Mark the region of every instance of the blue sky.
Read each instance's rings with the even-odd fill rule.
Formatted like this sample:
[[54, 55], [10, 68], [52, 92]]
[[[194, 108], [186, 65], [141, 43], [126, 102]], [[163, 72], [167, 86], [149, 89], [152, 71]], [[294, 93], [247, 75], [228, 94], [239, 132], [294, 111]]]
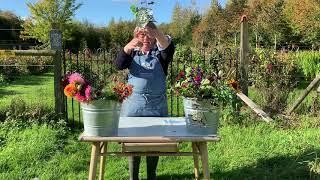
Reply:
[[[110, 20], [113, 16], [117, 20], [121, 19], [126, 20], [130, 20], [134, 18], [130, 10], [130, 6], [133, 0], [77, 0], [77, 2], [84, 4], [76, 11], [75, 19], [81, 21], [86, 20], [99, 26], [105, 26]], [[170, 21], [174, 5], [177, 2], [184, 6], [189, 6], [191, 1], [192, 0], [156, 0], [156, 4], [154, 7], [154, 12], [157, 22], [168, 22]], [[29, 12], [25, 2], [36, 2], [36, 0], [0, 0], [0, 10], [8, 10], [12, 11], [19, 16], [24, 17], [29, 16]], [[198, 7], [199, 11], [202, 12], [206, 10], [209, 6], [211, 0], [196, 0]], [[225, 4], [226, 0], [218, 0], [223, 5]]]

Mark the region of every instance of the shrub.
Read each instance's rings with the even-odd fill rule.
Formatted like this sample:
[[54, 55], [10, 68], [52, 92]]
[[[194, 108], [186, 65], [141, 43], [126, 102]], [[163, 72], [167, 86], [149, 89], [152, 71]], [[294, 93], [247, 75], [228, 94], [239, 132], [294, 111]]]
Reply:
[[49, 69], [47, 65], [52, 65], [53, 63], [52, 57], [34, 57], [24, 56], [21, 56], [17, 57], [5, 57], [1, 59], [0, 60], [0, 83], [2, 82], [6, 82], [15, 80], [17, 77], [28, 74], [40, 74], [46, 72], [48, 72]]
[[292, 60], [288, 59], [291, 56], [283, 56], [283, 54], [278, 54], [272, 51], [264, 50], [260, 49], [256, 49], [253, 60], [249, 66], [250, 71], [249, 74], [251, 80], [254, 87], [258, 88], [263, 100], [264, 101], [262, 105], [263, 109], [270, 113], [275, 114], [283, 112], [287, 104], [287, 100], [290, 90], [295, 87], [297, 83], [295, 75], [296, 68]]
[[6, 81], [11, 81], [13, 80], [20, 75], [28, 74], [26, 73], [28, 72], [26, 68], [22, 66], [19, 66], [19, 62], [17, 59], [13, 58], [9, 57], [11, 58], [8, 58], [0, 59], [0, 71], [5, 82]]
[[25, 59], [27, 67], [29, 74], [31, 74], [35, 75], [43, 73], [48, 72], [49, 69], [47, 65], [52, 65], [53, 63], [52, 57], [46, 57], [40, 56], [42, 57], [30, 57]]
[[295, 61], [302, 70], [304, 74], [307, 78], [313, 78], [318, 74], [320, 73], [320, 52], [307, 51], [303, 51], [295, 54], [294, 53]]

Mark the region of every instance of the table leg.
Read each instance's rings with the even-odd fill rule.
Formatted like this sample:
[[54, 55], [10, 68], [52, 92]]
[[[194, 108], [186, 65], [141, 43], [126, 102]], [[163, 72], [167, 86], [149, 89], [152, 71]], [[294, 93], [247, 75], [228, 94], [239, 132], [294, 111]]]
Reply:
[[100, 161], [100, 165], [99, 176], [99, 180], [104, 180], [105, 164], [106, 160], [106, 156], [102, 154], [106, 152], [107, 148], [107, 142], [101, 142], [100, 147], [101, 152]]
[[100, 148], [99, 150], [100, 144], [99, 142], [93, 142], [92, 147], [91, 156], [89, 172], [89, 176], [88, 179], [90, 180], [94, 180], [96, 176], [97, 162], [97, 161], [99, 154]]
[[204, 177], [204, 179], [208, 180], [210, 179], [210, 175], [208, 163], [208, 153], [207, 144], [206, 142], [203, 142], [199, 143], [199, 148], [202, 164], [203, 171]]
[[195, 180], [199, 180], [199, 165], [198, 152], [198, 148], [195, 142], [192, 142], [193, 157], [194, 163], [194, 168]]

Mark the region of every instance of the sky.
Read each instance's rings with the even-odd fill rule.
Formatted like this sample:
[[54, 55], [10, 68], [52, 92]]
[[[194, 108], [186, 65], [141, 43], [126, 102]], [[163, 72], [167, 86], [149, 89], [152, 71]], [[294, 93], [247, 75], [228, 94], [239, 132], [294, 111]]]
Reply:
[[[116, 20], [122, 19], [123, 20], [130, 20], [134, 19], [134, 17], [130, 10], [130, 6], [134, 0], [77, 0], [77, 3], [82, 3], [82, 5], [76, 12], [75, 19], [79, 21], [83, 21], [85, 20], [98, 26], [104, 26], [108, 24], [113, 17]], [[173, 8], [176, 3], [177, 2], [183, 6], [187, 7], [191, 4], [191, 0], [155, 0], [157, 3], [153, 6], [155, 19], [159, 23], [166, 22], [170, 22], [172, 14]], [[38, 0], [0, 0], [0, 10], [8, 10], [13, 12], [20, 17], [24, 18], [30, 15], [26, 3], [29, 2], [33, 3]], [[210, 0], [196, 0], [197, 5], [200, 12], [204, 12], [210, 5]], [[226, 1], [227, 0], [218, 0], [224, 6]]]

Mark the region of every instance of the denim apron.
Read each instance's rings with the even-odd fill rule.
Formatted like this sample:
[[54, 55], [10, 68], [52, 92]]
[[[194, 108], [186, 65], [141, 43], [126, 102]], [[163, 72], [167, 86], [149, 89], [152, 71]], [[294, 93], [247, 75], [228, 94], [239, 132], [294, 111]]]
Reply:
[[157, 56], [161, 52], [157, 51], [151, 51], [146, 55], [144, 55], [139, 52], [136, 53], [131, 64], [129, 68], [128, 83], [133, 86], [133, 93], [122, 103], [122, 107], [120, 116], [125, 117], [145, 116], [156, 117], [163, 117], [168, 116], [168, 109], [166, 91], [166, 75], [165, 75], [161, 64]]

